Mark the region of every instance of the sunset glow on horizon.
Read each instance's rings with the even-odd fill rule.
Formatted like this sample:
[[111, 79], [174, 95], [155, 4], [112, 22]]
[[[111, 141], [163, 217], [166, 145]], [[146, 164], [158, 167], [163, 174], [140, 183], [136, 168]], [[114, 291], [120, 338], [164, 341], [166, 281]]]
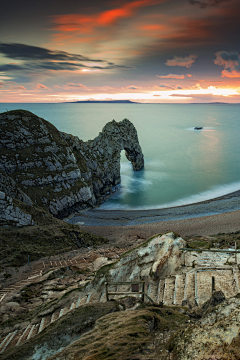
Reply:
[[55, 8], [53, 0], [44, 1], [33, 5], [31, 1], [27, 0], [22, 4], [9, 0], [0, 13], [1, 34], [0, 41], [0, 102], [56, 102], [90, 100], [128, 100], [146, 103], [206, 103], [217, 102], [240, 103], [240, 51], [238, 43], [240, 26], [239, 20], [240, 10], [239, 0], [147, 0], [102, 1], [90, 0], [85, 5], [75, 0], [59, 3]]

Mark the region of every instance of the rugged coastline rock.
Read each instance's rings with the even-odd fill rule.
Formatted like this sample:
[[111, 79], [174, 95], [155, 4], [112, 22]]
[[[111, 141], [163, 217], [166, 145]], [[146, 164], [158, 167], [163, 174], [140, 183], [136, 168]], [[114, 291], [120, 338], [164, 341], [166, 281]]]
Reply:
[[[43, 273], [37, 277], [30, 277], [31, 283], [22, 285], [12, 293], [7, 294], [0, 307], [0, 333], [2, 344], [0, 348], [1, 359], [8, 360], [14, 359], [65, 360], [140, 359], [205, 360], [209, 359], [239, 360], [240, 326], [240, 299], [239, 288], [240, 272], [238, 266], [234, 263], [225, 264], [224, 254], [218, 255], [217, 264], [209, 263], [214, 260], [212, 251], [201, 245], [202, 251], [189, 252], [184, 255], [181, 248], [193, 243], [188, 243], [177, 234], [169, 233], [156, 235], [126, 252], [119, 252], [120, 256], [116, 258], [116, 248], [112, 247], [110, 251], [106, 251], [108, 264], [101, 267], [95, 272], [91, 265], [95, 257], [99, 265], [102, 259], [99, 250], [91, 249], [78, 257], [74, 256], [72, 260], [78, 258], [77, 262], [65, 258], [66, 266], [61, 262], [53, 266], [50, 259]], [[144, 299], [136, 288], [137, 283], [144, 281]], [[212, 288], [212, 276], [214, 276], [216, 289]], [[192, 256], [198, 261], [192, 262]]]
[[30, 204], [34, 204], [44, 208], [55, 216], [63, 217], [73, 211], [88, 207], [93, 207], [102, 202], [104, 198], [120, 181], [120, 156], [121, 150], [125, 150], [126, 156], [133, 166], [133, 170], [140, 170], [144, 165], [143, 154], [138, 141], [137, 132], [133, 124], [127, 118], [118, 123], [114, 120], [106, 125], [96, 138], [85, 142], [74, 136], [58, 131], [52, 124], [28, 111], [20, 110], [14, 110], [0, 114], [0, 190], [5, 192], [9, 196]]
[[0, 225], [7, 226], [7, 227], [11, 226], [18, 227], [32, 225], [36, 224], [33, 222], [31, 215], [24, 212], [13, 203], [13, 199], [7, 196], [4, 192], [0, 191]]

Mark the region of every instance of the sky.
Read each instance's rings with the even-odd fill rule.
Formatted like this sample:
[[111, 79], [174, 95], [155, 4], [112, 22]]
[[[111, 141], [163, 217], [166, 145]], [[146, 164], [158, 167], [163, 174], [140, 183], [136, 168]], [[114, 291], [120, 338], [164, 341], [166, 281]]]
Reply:
[[140, 102], [175, 103], [194, 103], [217, 102], [240, 103], [240, 0], [89, 0], [84, 2], [79, 0], [44, 0], [40, 1], [26, 0], [2, 0], [0, 15], [0, 102], [44, 102], [57, 102], [89, 100], [128, 100]]

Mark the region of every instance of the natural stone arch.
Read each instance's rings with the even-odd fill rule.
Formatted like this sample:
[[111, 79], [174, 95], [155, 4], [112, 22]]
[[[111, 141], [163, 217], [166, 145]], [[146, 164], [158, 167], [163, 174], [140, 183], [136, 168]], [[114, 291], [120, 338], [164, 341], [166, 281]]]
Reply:
[[110, 189], [121, 182], [120, 174], [120, 165], [121, 151], [125, 149], [125, 154], [128, 160], [132, 163], [133, 169], [135, 171], [141, 170], [144, 166], [144, 159], [141, 148], [139, 144], [137, 132], [133, 124], [128, 119], [117, 122], [114, 120], [106, 124], [97, 137], [93, 140], [91, 140], [86, 143], [98, 160], [99, 167], [92, 168], [93, 182], [93, 187], [96, 198], [106, 194]]

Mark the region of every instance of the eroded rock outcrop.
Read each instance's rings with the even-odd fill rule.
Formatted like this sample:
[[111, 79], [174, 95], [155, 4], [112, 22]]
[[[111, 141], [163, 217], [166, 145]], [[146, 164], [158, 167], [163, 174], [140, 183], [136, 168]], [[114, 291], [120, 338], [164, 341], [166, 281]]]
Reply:
[[[154, 282], [159, 280], [159, 278], [163, 278], [168, 276], [177, 274], [182, 262], [182, 253], [180, 249], [186, 246], [186, 241], [172, 232], [162, 235], [157, 235], [144, 244], [123, 255], [109, 270], [106, 276], [103, 277], [104, 281], [108, 280], [115, 281], [124, 281], [144, 280], [145, 278]], [[99, 275], [101, 279], [101, 273]]]
[[8, 226], [19, 227], [31, 225], [34, 225], [34, 221], [32, 219], [31, 215], [24, 212], [16, 206], [14, 205], [13, 200], [13, 199], [7, 196], [4, 192], [0, 191], [0, 226]]
[[77, 137], [60, 132], [49, 122], [27, 111], [21, 110], [15, 110], [0, 114], [0, 189], [10, 196], [29, 204], [36, 204], [50, 211], [53, 215], [62, 217], [76, 209], [81, 209], [85, 207], [92, 207], [103, 201], [105, 195], [109, 193], [113, 187], [120, 183], [120, 156], [121, 150], [125, 149], [127, 158], [131, 161], [134, 170], [140, 170], [144, 164], [141, 148], [139, 144], [136, 130], [132, 123], [126, 119], [118, 123], [113, 120], [104, 127], [102, 132], [93, 140], [84, 142]]
[[[239, 337], [240, 299], [237, 297], [233, 297], [210, 309], [204, 314], [202, 318], [198, 320], [198, 324], [179, 332], [172, 338], [173, 348], [173, 354], [177, 355], [177, 359], [182, 360], [199, 359], [203, 360], [208, 359], [239, 359]], [[235, 353], [236, 348], [237, 346], [237, 353]]]
[[144, 165], [144, 160], [141, 148], [138, 141], [137, 131], [132, 123], [125, 118], [122, 122], [117, 122], [114, 120], [106, 124], [103, 129], [95, 139], [84, 142], [73, 136], [61, 133], [63, 137], [70, 146], [76, 158], [81, 162], [85, 159], [88, 171], [83, 175], [86, 179], [90, 179], [93, 187], [93, 193], [97, 200], [100, 199], [108, 193], [115, 186], [120, 183], [120, 163], [121, 151], [124, 150], [127, 158], [132, 164], [134, 170], [137, 171], [142, 169]]

